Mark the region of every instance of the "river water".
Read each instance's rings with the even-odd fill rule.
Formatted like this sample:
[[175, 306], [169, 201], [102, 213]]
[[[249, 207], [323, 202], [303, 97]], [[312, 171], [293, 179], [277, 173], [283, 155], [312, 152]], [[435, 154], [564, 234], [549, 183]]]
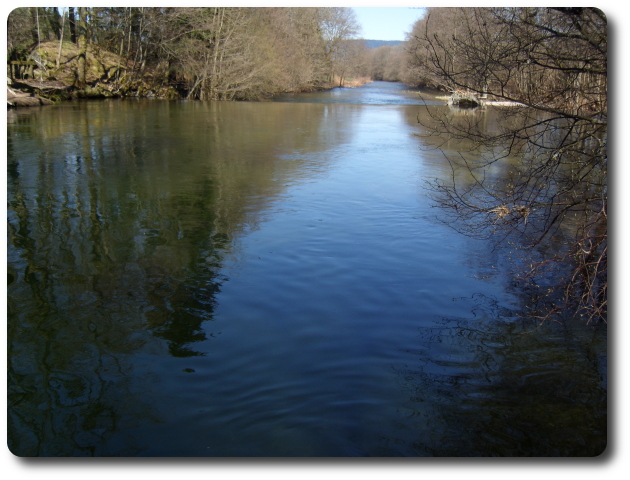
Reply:
[[424, 187], [426, 180], [448, 177], [450, 172], [441, 152], [426, 145], [417, 120], [424, 108], [447, 108], [398, 84], [378, 82], [359, 88], [278, 97], [275, 101], [254, 103], [118, 100], [80, 102], [9, 112], [7, 139], [9, 446], [19, 456], [595, 456], [606, 448], [606, 333], [578, 322], [538, 325], [518, 316], [524, 296], [500, 277], [485, 275], [502, 261], [482, 242], [462, 237], [441, 223]]

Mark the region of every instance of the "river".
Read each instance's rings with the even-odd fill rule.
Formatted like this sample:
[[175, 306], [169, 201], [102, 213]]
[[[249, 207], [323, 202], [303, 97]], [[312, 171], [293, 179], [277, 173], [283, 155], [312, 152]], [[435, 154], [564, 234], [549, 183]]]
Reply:
[[578, 322], [538, 324], [519, 317], [523, 293], [508, 287], [505, 278], [484, 275], [502, 260], [482, 242], [463, 237], [441, 223], [425, 189], [426, 181], [450, 175], [443, 155], [418, 136], [423, 108], [448, 108], [430, 96], [421, 97], [400, 84], [377, 82], [358, 88], [285, 96], [266, 102], [210, 102], [127, 100], [85, 101], [9, 112], [7, 133], [8, 303], [8, 432], [11, 451], [19, 456], [297, 456], [301, 457], [398, 456], [596, 456], [607, 446], [606, 332]]

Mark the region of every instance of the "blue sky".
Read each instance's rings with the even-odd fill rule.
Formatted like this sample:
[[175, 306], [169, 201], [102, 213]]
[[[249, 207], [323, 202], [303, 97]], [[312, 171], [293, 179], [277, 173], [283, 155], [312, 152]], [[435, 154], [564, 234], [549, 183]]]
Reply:
[[362, 26], [362, 33], [360, 36], [365, 39], [384, 40], [405, 40], [405, 34], [411, 30], [411, 25], [424, 14], [424, 8], [400, 7], [352, 7], [356, 13], [358, 21]]

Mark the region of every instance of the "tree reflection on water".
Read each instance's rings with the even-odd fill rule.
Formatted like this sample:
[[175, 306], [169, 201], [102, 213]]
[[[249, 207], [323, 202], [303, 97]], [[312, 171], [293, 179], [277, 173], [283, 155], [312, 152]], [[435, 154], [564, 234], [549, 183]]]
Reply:
[[[409, 399], [399, 411], [413, 435], [406, 437], [410, 450], [421, 456], [538, 456], [542, 457], [597, 456], [606, 449], [607, 413], [606, 373], [605, 336], [595, 327], [589, 331], [580, 324], [539, 324], [534, 321], [515, 320], [515, 311], [500, 306], [494, 299], [480, 294], [469, 298], [456, 300], [471, 305], [471, 318], [441, 318], [434, 327], [420, 329], [417, 349], [408, 352], [413, 361], [404, 367], [396, 369], [401, 387]], [[443, 427], [427, 429], [427, 425], [437, 423]]]
[[[187, 242], [199, 232], [177, 230], [177, 203], [155, 198], [145, 211], [156, 213], [139, 221], [133, 215], [137, 208], [132, 191], [122, 189], [113, 196], [108, 188], [70, 182], [76, 189], [72, 191], [54, 191], [56, 173], [69, 173], [68, 164], [58, 169], [42, 160], [36, 188], [30, 188], [20, 175], [11, 177], [9, 184], [10, 202], [9, 226], [11, 275], [8, 306], [9, 390], [9, 440], [12, 451], [24, 456], [133, 455], [143, 449], [129, 440], [117, 450], [99, 450], [104, 441], [116, 431], [127, 430], [143, 424], [160, 421], [161, 415], [154, 405], [155, 392], [142, 355], [165, 354], [182, 357], [202, 354], [191, 346], [209, 338], [202, 323], [212, 320], [215, 296], [223, 280], [216, 272], [225, 248], [225, 241], [209, 239], [203, 249], [195, 249]], [[88, 160], [80, 160], [81, 169], [95, 168]], [[202, 218], [211, 219], [212, 212], [198, 211]]]
[[[301, 159], [276, 165], [272, 160], [278, 144], [285, 143], [290, 151], [311, 147], [311, 134], [287, 135], [285, 125], [299, 121], [320, 122], [320, 116], [312, 117], [309, 108], [268, 103], [265, 116], [255, 114], [257, 104], [114, 102], [72, 102], [51, 110], [10, 111], [8, 143], [8, 349], [9, 447], [19, 456], [87, 456], [136, 455], [148, 448], [134, 440], [132, 429], [165, 421], [169, 395], [159, 389], [151, 364], [158, 359], [199, 357], [206, 353], [197, 346], [222, 333], [212, 328], [217, 295], [227, 278], [220, 273], [226, 258], [233, 254], [235, 236], [257, 224], [259, 212], [284, 188], [284, 176], [304, 177]], [[313, 136], [321, 135], [315, 125]]]
[[[374, 119], [395, 122], [400, 110], [347, 105], [132, 102], [77, 103], [17, 116], [8, 131], [8, 431], [10, 451], [23, 456], [250, 455], [596, 455], [604, 449], [606, 436], [606, 329], [551, 324], [540, 326], [519, 319], [509, 302], [480, 294], [451, 300], [451, 291], [464, 296], [483, 288], [481, 279], [448, 288], [475, 269], [486, 279], [505, 256], [496, 253], [484, 261], [470, 248], [457, 266], [450, 245], [436, 253], [436, 242], [451, 242], [433, 223], [419, 219], [415, 186], [380, 211], [384, 197], [371, 191], [373, 178], [394, 166], [375, 156], [365, 164], [366, 138], [374, 137]], [[398, 147], [411, 131], [394, 122], [375, 144], [394, 156], [407, 151]], [[317, 197], [310, 188], [288, 192], [287, 186], [303, 184], [327, 176], [331, 190]], [[406, 177], [417, 165], [414, 150], [390, 181]], [[427, 173], [449, 170], [441, 158], [423, 156]], [[348, 189], [347, 172], [358, 172], [362, 189]], [[524, 308], [530, 299], [517, 287], [512, 293]], [[403, 113], [414, 126], [418, 109], [409, 107]], [[257, 231], [263, 219], [281, 228]], [[290, 237], [290, 242], [269, 243], [269, 237]], [[346, 226], [350, 235], [334, 238]], [[326, 226], [315, 232], [313, 219]], [[353, 201], [368, 192], [366, 203]], [[279, 253], [263, 260], [265, 250]], [[342, 188], [347, 194], [329, 201]], [[278, 200], [290, 192], [297, 198]]]
[[9, 367], [9, 443], [12, 451], [23, 456], [134, 455], [143, 449], [128, 438], [117, 446], [116, 441], [105, 442], [114, 432], [128, 430], [140, 425], [160, 421], [146, 355], [185, 357], [203, 355], [193, 346], [215, 334], [203, 324], [213, 319], [214, 299], [225, 279], [218, 272], [230, 247], [230, 234], [238, 222], [238, 205], [232, 213], [217, 206], [222, 196], [209, 168], [204, 176], [186, 169], [186, 163], [168, 166], [178, 174], [165, 174], [159, 157], [170, 158], [167, 138], [162, 142], [128, 133], [139, 127], [132, 116], [113, 117], [89, 116], [90, 103], [75, 114], [62, 109], [42, 123], [27, 113], [14, 119], [14, 132], [38, 130], [28, 151], [9, 135], [8, 218], [9, 256], [8, 335]]

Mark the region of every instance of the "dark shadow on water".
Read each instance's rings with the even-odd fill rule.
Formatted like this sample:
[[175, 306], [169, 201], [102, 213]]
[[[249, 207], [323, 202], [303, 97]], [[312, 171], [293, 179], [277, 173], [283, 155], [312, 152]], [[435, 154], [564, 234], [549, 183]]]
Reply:
[[405, 419], [419, 433], [427, 421], [443, 423], [444, 428], [433, 430], [428, 437], [419, 436], [412, 448], [421, 456], [458, 457], [598, 457], [607, 450], [607, 372], [605, 331], [604, 327], [586, 328], [579, 322], [543, 325], [516, 317], [516, 312], [498, 305], [496, 301], [483, 295], [476, 295], [468, 299], [459, 299], [471, 304], [471, 318], [442, 318], [434, 328], [420, 328], [417, 349], [410, 352], [417, 360], [415, 364], [396, 369], [401, 387], [409, 395]]

